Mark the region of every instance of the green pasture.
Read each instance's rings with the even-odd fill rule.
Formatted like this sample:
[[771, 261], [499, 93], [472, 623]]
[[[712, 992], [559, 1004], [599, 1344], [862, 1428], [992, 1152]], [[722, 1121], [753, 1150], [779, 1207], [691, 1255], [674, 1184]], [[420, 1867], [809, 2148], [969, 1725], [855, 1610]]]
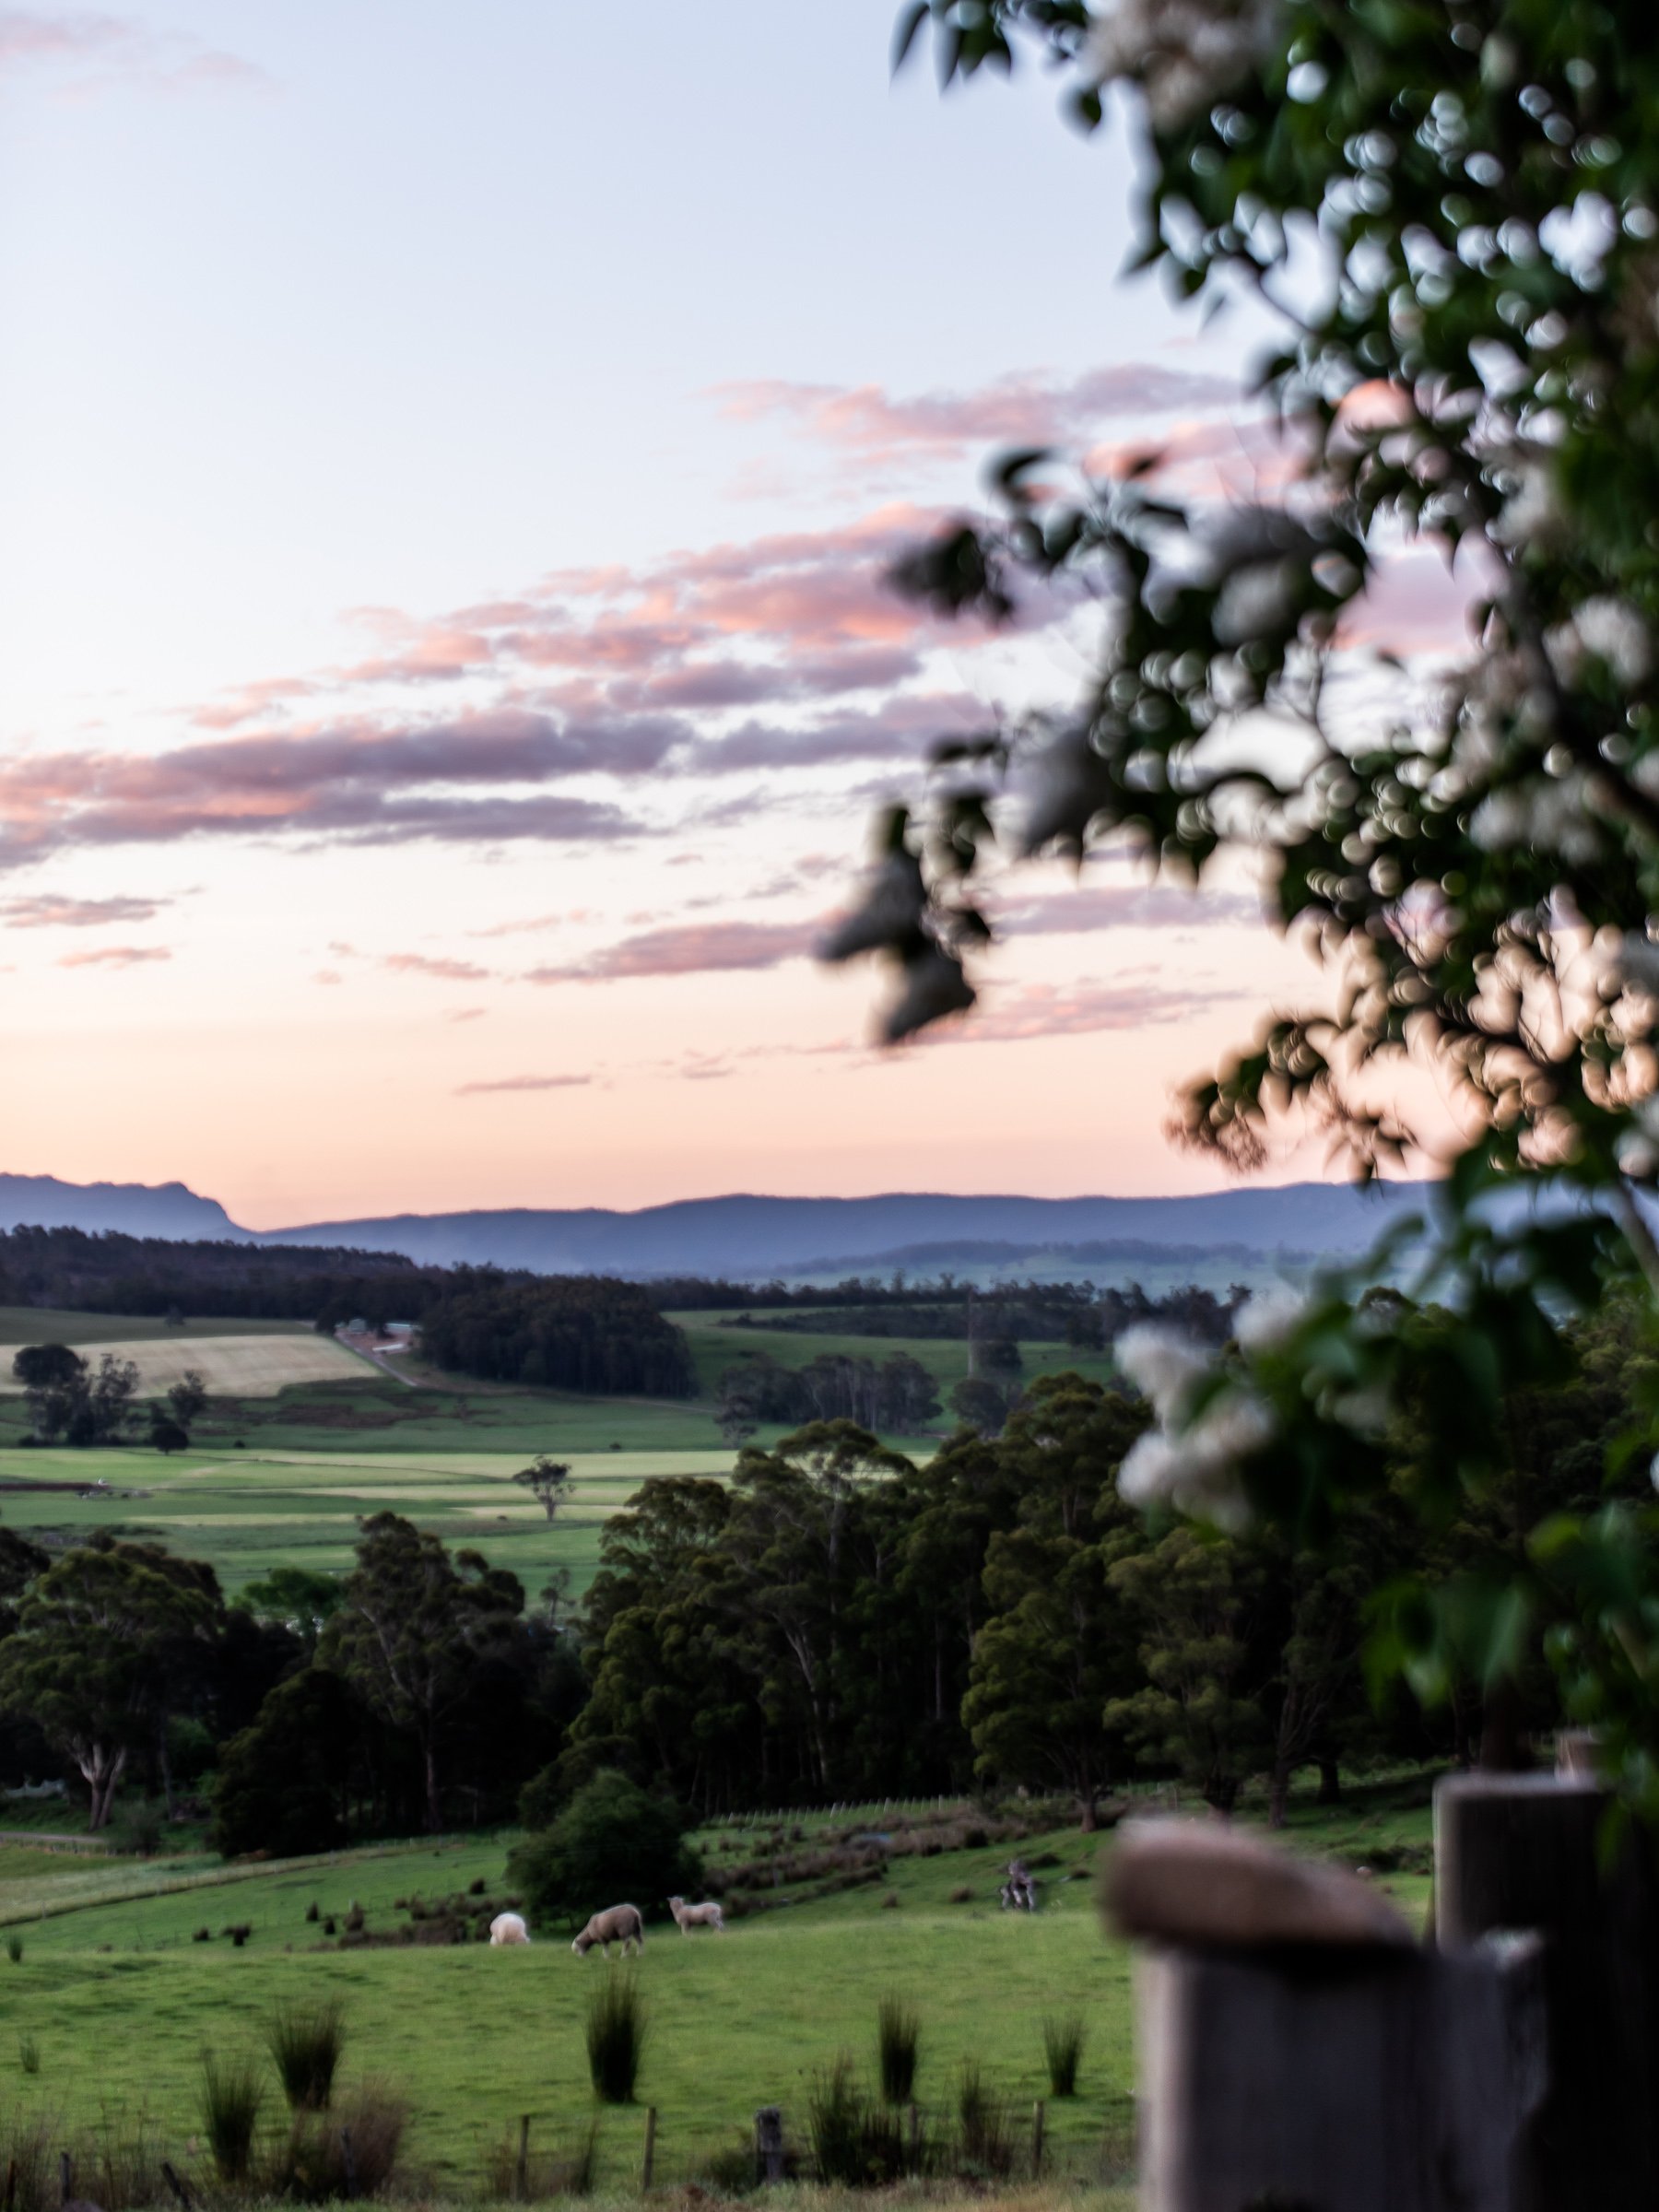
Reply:
[[182, 1324], [171, 1324], [159, 1318], [116, 1315], [53, 1309], [0, 1306], [0, 1347], [55, 1342], [83, 1345], [141, 1340], [182, 1340], [274, 1334], [310, 1334], [309, 1323], [230, 1317], [189, 1319]]
[[[585, 1995], [614, 1965], [575, 1959], [557, 1930], [515, 1952], [477, 1945], [338, 1949], [306, 1915], [363, 1908], [371, 1936], [407, 1924], [398, 1900], [437, 1901], [480, 1882], [502, 1899], [509, 1837], [488, 1837], [367, 1847], [316, 1861], [222, 1867], [199, 1855], [147, 1862], [73, 1859], [29, 1844], [0, 1845], [0, 1921], [24, 1948], [18, 1963], [0, 1953], [0, 2076], [12, 2111], [73, 2133], [109, 2114], [145, 2115], [179, 2160], [193, 2157], [199, 2052], [254, 2051], [274, 2002], [338, 1994], [348, 2008], [347, 2077], [374, 2075], [407, 2099], [415, 2115], [410, 2157], [438, 2192], [477, 2192], [488, 2155], [530, 2114], [534, 2149], [571, 2146], [593, 2112], [581, 2034]], [[1063, 1829], [1019, 1844], [1044, 1886], [1039, 1914], [1001, 1914], [995, 1898], [1007, 1844], [891, 1860], [878, 1881], [735, 1920], [724, 1936], [681, 1936], [667, 1923], [652, 1926], [639, 1971], [653, 2015], [640, 2098], [659, 2109], [659, 2178], [694, 2179], [712, 2151], [745, 2137], [758, 2104], [782, 2102], [792, 2135], [803, 2132], [813, 2077], [846, 2050], [870, 2078], [877, 2004], [890, 1991], [914, 2002], [924, 2025], [918, 2097], [925, 2111], [948, 2108], [963, 2060], [973, 2059], [1024, 2127], [1035, 2098], [1047, 2095], [1041, 2041], [1043, 2017], [1080, 2011], [1088, 2030], [1078, 2098], [1047, 2104], [1047, 2136], [1057, 2171], [1079, 2183], [1123, 2180], [1133, 2158], [1133, 2030], [1129, 1953], [1101, 1929], [1095, 1904], [1099, 1865], [1112, 1839]], [[1350, 1806], [1321, 1809], [1305, 1794], [1292, 1806], [1295, 1841], [1352, 1863], [1428, 1851], [1427, 1780], [1359, 1790]], [[602, 2115], [601, 2191], [626, 2190], [636, 2173], [644, 2116], [637, 2108]], [[721, 1824], [697, 1839], [710, 1865], [733, 1865], [752, 1852], [759, 1821]], [[1428, 1884], [1420, 1872], [1380, 1876], [1407, 1911], [1421, 1917]], [[25, 2074], [18, 2053], [24, 2038], [39, 2047], [39, 2074]], [[227, 1940], [231, 1924], [252, 1931], [241, 1949]]]
[[[228, 1454], [198, 1451], [164, 1457], [145, 1448], [0, 1450], [0, 1511], [8, 1525], [48, 1545], [70, 1545], [99, 1529], [129, 1539], [161, 1543], [177, 1553], [210, 1561], [229, 1594], [282, 1564], [342, 1574], [351, 1566], [359, 1521], [384, 1509], [402, 1513], [453, 1547], [468, 1546], [515, 1572], [534, 1594], [558, 1568], [569, 1569], [576, 1594], [592, 1579], [603, 1524], [646, 1479], [668, 1474], [725, 1475], [733, 1465], [731, 1449], [671, 1452], [564, 1452], [574, 1472], [571, 1500], [552, 1527], [533, 1498], [510, 1479], [528, 1457], [524, 1452], [342, 1452], [247, 1450]], [[559, 1452], [564, 1439], [553, 1435], [540, 1448]]]
[[[914, 1359], [935, 1376], [943, 1396], [968, 1374], [967, 1341], [924, 1337], [878, 1337], [836, 1332], [832, 1312], [822, 1316], [828, 1324], [822, 1333], [734, 1325], [740, 1309], [728, 1312], [677, 1312], [669, 1316], [686, 1335], [696, 1367], [699, 1391], [712, 1397], [722, 1371], [747, 1358], [764, 1353], [783, 1368], [794, 1371], [820, 1356], [841, 1356], [877, 1363], [900, 1351]], [[1111, 1383], [1117, 1374], [1110, 1353], [1077, 1349], [1063, 1343], [1025, 1340], [1020, 1345], [1025, 1377], [1070, 1371], [1102, 1383]], [[949, 1427], [947, 1411], [940, 1426]]]

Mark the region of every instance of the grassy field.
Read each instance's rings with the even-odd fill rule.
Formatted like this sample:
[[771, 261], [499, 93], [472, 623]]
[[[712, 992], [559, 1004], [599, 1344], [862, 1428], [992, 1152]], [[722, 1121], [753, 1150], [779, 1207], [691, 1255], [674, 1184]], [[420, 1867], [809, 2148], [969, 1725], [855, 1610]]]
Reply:
[[306, 1336], [313, 1334], [308, 1323], [287, 1321], [265, 1321], [240, 1317], [192, 1319], [176, 1325], [159, 1318], [102, 1314], [55, 1309], [0, 1306], [0, 1347], [54, 1342], [102, 1348], [116, 1342], [197, 1342], [229, 1335], [241, 1337], [256, 1335]]
[[[537, 2149], [572, 2145], [592, 2112], [582, 2042], [582, 2005], [606, 1966], [575, 1958], [557, 1933], [519, 1952], [483, 1947], [320, 1948], [308, 1908], [339, 1914], [358, 1901], [372, 1935], [404, 1921], [398, 1901], [463, 1892], [474, 1880], [504, 1893], [504, 1837], [362, 1849], [324, 1862], [216, 1869], [205, 1861], [73, 1861], [31, 1845], [0, 1846], [0, 1920], [24, 1947], [18, 1962], [0, 1957], [0, 2068], [9, 2109], [71, 2132], [107, 2112], [144, 2113], [178, 2156], [192, 2157], [199, 2051], [255, 2051], [275, 2001], [337, 1994], [348, 2010], [347, 2075], [382, 2077], [414, 2109], [411, 2157], [439, 2193], [477, 2192], [488, 2156], [529, 2113]], [[1042, 1871], [1044, 1908], [1035, 1916], [1000, 1914], [994, 1890], [1007, 1845], [892, 1860], [880, 1883], [741, 1919], [721, 1938], [652, 1928], [640, 1969], [653, 2019], [640, 2096], [660, 2110], [659, 2178], [681, 2182], [706, 2171], [711, 2153], [742, 2140], [758, 2104], [782, 2102], [792, 2136], [803, 2132], [813, 2077], [846, 2051], [870, 2077], [877, 2000], [898, 1991], [918, 2006], [924, 2029], [918, 2097], [927, 2111], [948, 2107], [963, 2059], [975, 2058], [1022, 2130], [1045, 2086], [1041, 2038], [1044, 2016], [1080, 2011], [1088, 2032], [1078, 2098], [1048, 2103], [1048, 2140], [1056, 2168], [1080, 2183], [1124, 2183], [1133, 2159], [1133, 2029], [1128, 1951], [1100, 1928], [1094, 1877], [1112, 1840], [1063, 1830], [1018, 1846]], [[1425, 1786], [1361, 1794], [1334, 1814], [1297, 1802], [1297, 1841], [1349, 1861], [1427, 1852]], [[601, 2134], [601, 2187], [624, 2191], [638, 2171], [642, 2113], [606, 2112]], [[756, 1832], [726, 1825], [699, 1839], [713, 1862], [754, 1850]], [[1418, 1874], [1385, 1877], [1408, 1910], [1420, 1913], [1427, 1884]], [[39, 2049], [39, 2073], [24, 2073], [18, 2054], [27, 2038]], [[252, 1930], [243, 1949], [222, 1933], [232, 1923]]]
[[[342, 1573], [349, 1567], [359, 1519], [386, 1509], [407, 1515], [451, 1544], [477, 1547], [494, 1563], [512, 1569], [534, 1594], [557, 1568], [569, 1568], [577, 1593], [592, 1579], [603, 1524], [647, 1477], [679, 1473], [723, 1475], [732, 1467], [729, 1448], [707, 1452], [564, 1453], [573, 1468], [572, 1500], [552, 1528], [534, 1499], [510, 1480], [524, 1454], [243, 1451], [229, 1456], [194, 1451], [168, 1457], [137, 1449], [0, 1451], [0, 1507], [8, 1526], [47, 1541], [72, 1542], [98, 1528], [212, 1562], [229, 1593], [282, 1563]], [[558, 1449], [563, 1439], [547, 1437], [542, 1448]]]
[[[333, 1338], [312, 1333], [269, 1332], [182, 1338], [177, 1331], [165, 1337], [69, 1338], [70, 1347], [94, 1361], [105, 1354], [132, 1363], [137, 1370], [139, 1396], [161, 1395], [190, 1371], [199, 1373], [208, 1392], [270, 1398], [291, 1385], [317, 1382], [353, 1382], [375, 1375], [372, 1366]], [[8, 1371], [0, 1371], [0, 1390], [20, 1390]]]
[[[712, 1396], [722, 1371], [744, 1359], [764, 1353], [784, 1369], [798, 1369], [820, 1355], [839, 1355], [878, 1362], [900, 1351], [915, 1359], [934, 1375], [944, 1395], [968, 1374], [967, 1341], [923, 1337], [877, 1337], [838, 1334], [831, 1325], [820, 1333], [732, 1325], [736, 1312], [677, 1312], [669, 1316], [685, 1333], [695, 1362], [700, 1392]], [[1027, 1377], [1069, 1370], [1103, 1383], [1112, 1382], [1116, 1371], [1110, 1353], [1078, 1350], [1059, 1342], [1022, 1341], [1020, 1347]], [[823, 1316], [832, 1325], [833, 1312]]]

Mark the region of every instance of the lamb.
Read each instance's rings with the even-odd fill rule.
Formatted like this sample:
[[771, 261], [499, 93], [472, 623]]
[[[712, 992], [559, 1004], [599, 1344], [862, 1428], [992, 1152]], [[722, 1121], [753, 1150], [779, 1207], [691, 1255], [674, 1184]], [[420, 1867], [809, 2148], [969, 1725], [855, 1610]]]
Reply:
[[712, 1901], [688, 1906], [681, 1897], [676, 1896], [666, 1900], [672, 1914], [682, 1934], [688, 1934], [694, 1927], [706, 1926], [724, 1933], [724, 1920], [721, 1905]]
[[608, 1957], [608, 1943], [618, 1940], [626, 1958], [630, 1942], [637, 1952], [643, 1950], [643, 1918], [636, 1906], [624, 1903], [595, 1912], [571, 1944], [573, 1952], [580, 1958], [597, 1944], [605, 1957]]
[[489, 1926], [488, 1942], [491, 1947], [513, 1945], [527, 1945], [531, 1940], [525, 1921], [519, 1913], [503, 1912], [492, 1920]]

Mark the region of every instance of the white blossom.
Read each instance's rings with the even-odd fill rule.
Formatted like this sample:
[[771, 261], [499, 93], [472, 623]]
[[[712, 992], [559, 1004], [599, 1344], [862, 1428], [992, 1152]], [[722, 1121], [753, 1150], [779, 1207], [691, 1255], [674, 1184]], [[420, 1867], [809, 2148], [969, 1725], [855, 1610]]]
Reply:
[[1214, 634], [1220, 642], [1232, 646], [1283, 630], [1297, 609], [1303, 571], [1289, 559], [1242, 566], [1228, 577], [1218, 595], [1213, 617]]
[[819, 958], [831, 961], [843, 960], [862, 953], [905, 944], [916, 936], [927, 900], [920, 863], [907, 849], [891, 852], [867, 877], [861, 904], [829, 931], [818, 946]]
[[1211, 1371], [1210, 1356], [1194, 1339], [1164, 1324], [1147, 1323], [1130, 1329], [1117, 1338], [1112, 1348], [1116, 1364], [1140, 1392], [1151, 1401], [1161, 1421], [1180, 1418], [1196, 1383]]
[[1235, 1318], [1234, 1333], [1241, 1347], [1250, 1352], [1276, 1349], [1288, 1340], [1309, 1310], [1311, 1302], [1307, 1294], [1288, 1284], [1276, 1284], [1257, 1292], [1243, 1307]]
[[1500, 544], [1516, 549], [1533, 544], [1546, 544], [1559, 534], [1564, 519], [1552, 472], [1545, 463], [1533, 462], [1522, 466], [1518, 489], [1506, 500], [1492, 529], [1492, 536]]
[[1556, 854], [1572, 865], [1588, 865], [1597, 858], [1603, 846], [1594, 822], [1601, 785], [1596, 779], [1579, 771], [1559, 779], [1542, 776], [1490, 793], [1477, 805], [1468, 823], [1471, 841], [1488, 852], [1525, 844]]
[[1222, 1392], [1190, 1426], [1172, 1433], [1164, 1428], [1149, 1431], [1135, 1441], [1121, 1465], [1118, 1479], [1119, 1495], [1134, 1505], [1166, 1502], [1236, 1533], [1248, 1521], [1248, 1507], [1238, 1476], [1241, 1462], [1269, 1444], [1277, 1430], [1270, 1410], [1253, 1392], [1235, 1385]]
[[1279, 0], [1123, 0], [1095, 23], [1082, 64], [1098, 84], [1122, 76], [1135, 78], [1143, 85], [1153, 126], [1161, 132], [1180, 129], [1253, 73], [1268, 56], [1277, 42], [1281, 18]]
[[1586, 601], [1576, 610], [1572, 625], [1584, 650], [1604, 661], [1620, 684], [1633, 687], [1643, 682], [1653, 670], [1653, 642], [1648, 628], [1636, 609], [1626, 601], [1603, 594]]

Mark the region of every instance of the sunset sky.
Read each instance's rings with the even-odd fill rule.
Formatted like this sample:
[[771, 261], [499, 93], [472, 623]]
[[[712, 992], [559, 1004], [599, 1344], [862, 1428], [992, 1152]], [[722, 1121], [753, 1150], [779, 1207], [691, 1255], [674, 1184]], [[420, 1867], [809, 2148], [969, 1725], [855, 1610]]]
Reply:
[[[878, 977], [818, 968], [808, 947], [854, 877], [874, 806], [906, 785], [927, 740], [1077, 688], [1089, 618], [1058, 613], [1009, 640], [930, 626], [883, 589], [883, 562], [935, 517], [973, 500], [991, 451], [1040, 437], [1095, 455], [1165, 438], [1241, 489], [1265, 464], [1241, 378], [1260, 328], [1228, 321], [1204, 334], [1144, 282], [1123, 283], [1129, 155], [1122, 129], [1087, 146], [1056, 121], [1051, 79], [940, 100], [924, 69], [888, 81], [892, 0], [587, 6], [554, 0], [182, 0], [154, 15], [0, 10], [0, 280], [7, 527], [0, 538], [0, 985], [7, 1009], [4, 1169], [77, 1179], [185, 1180], [253, 1227], [403, 1208], [641, 1204], [729, 1190], [1159, 1192], [1218, 1180], [1161, 1137], [1171, 1087], [1308, 983], [1305, 961], [1262, 929], [1243, 877], [1200, 901], [1142, 883], [1125, 861], [1025, 873], [998, 894], [1009, 928], [978, 1019], [953, 1038], [888, 1056], [866, 1048]], [[1406, 571], [1402, 604], [1443, 608], [1443, 585]]]

